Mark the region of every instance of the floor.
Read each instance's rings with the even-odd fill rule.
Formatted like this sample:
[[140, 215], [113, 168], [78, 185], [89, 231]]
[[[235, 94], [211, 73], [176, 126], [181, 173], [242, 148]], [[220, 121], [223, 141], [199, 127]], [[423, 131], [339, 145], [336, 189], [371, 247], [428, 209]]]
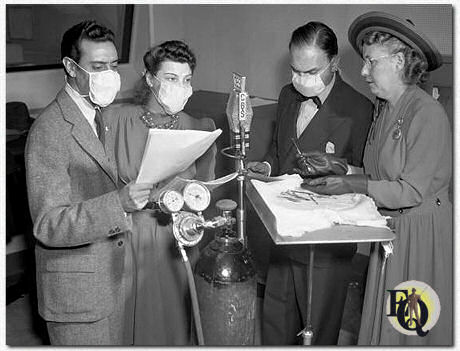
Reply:
[[[49, 345], [45, 324], [41, 318], [37, 315], [36, 301], [34, 289], [33, 275], [30, 271], [20, 272], [15, 272], [10, 268], [21, 264], [17, 262], [27, 262], [27, 258], [22, 257], [25, 253], [30, 256], [33, 251], [17, 251], [15, 252], [10, 250], [7, 256], [6, 331], [6, 344], [10, 346], [32, 346]], [[356, 345], [359, 327], [362, 299], [362, 287], [365, 269], [367, 262], [367, 257], [363, 255], [357, 254], [354, 261], [354, 274], [353, 281], [349, 286], [347, 298], [338, 345]], [[263, 301], [263, 284], [258, 283], [258, 295], [256, 307], [255, 345], [261, 345], [261, 316]]]

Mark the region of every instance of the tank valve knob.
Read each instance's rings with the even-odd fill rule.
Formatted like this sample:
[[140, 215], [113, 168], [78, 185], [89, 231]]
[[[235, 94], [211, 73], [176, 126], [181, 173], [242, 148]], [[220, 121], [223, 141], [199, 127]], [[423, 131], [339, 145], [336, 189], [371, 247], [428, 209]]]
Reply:
[[216, 202], [216, 208], [221, 211], [230, 211], [230, 212], [236, 209], [237, 207], [237, 203], [234, 201], [230, 199], [222, 199]]

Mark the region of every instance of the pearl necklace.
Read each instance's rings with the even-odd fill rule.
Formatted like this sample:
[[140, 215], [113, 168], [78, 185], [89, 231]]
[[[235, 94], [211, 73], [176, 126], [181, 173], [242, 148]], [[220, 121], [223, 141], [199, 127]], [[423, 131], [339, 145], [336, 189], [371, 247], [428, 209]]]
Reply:
[[144, 113], [140, 116], [140, 118], [148, 128], [165, 129], [173, 129], [175, 128], [177, 124], [179, 119], [179, 115], [177, 114], [172, 115], [168, 115], [171, 119], [170, 121], [166, 122], [159, 123], [155, 121], [155, 114], [150, 111], [146, 109], [144, 109]]

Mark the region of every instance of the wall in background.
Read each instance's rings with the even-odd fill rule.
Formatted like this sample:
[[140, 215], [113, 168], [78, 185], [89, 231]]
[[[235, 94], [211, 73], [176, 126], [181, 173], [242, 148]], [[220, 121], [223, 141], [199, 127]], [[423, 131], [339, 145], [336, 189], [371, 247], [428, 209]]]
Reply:
[[[214, 5], [182, 4], [172, 5], [154, 5], [154, 42], [159, 43], [166, 40], [175, 39], [185, 40], [197, 54], [198, 64], [193, 81], [195, 90], [209, 90], [221, 92], [228, 92], [231, 86], [231, 71], [237, 71], [248, 76], [248, 87], [251, 94], [267, 98], [277, 98], [281, 87], [291, 80], [288, 59], [288, 44], [291, 33], [296, 28], [311, 20], [321, 21], [331, 26], [338, 36], [343, 78], [369, 97], [370, 92], [360, 76], [361, 61], [349, 44], [347, 38], [348, 27], [357, 16], [368, 11], [377, 10], [389, 12], [412, 20], [438, 47], [443, 55], [452, 56], [453, 18], [451, 5], [394, 5], [384, 4], [330, 5], [297, 4], [293, 5], [277, 4], [229, 5]], [[25, 102], [32, 109], [42, 108], [52, 100], [63, 84], [64, 72], [60, 70], [52, 70], [10, 73], [6, 74], [6, 101], [20, 100]], [[143, 69], [142, 60], [143, 55], [150, 44], [148, 5], [136, 5], [135, 8], [131, 48], [130, 63], [119, 66], [122, 77], [122, 89], [118, 97], [127, 98], [131, 96], [133, 87]], [[442, 68], [447, 71], [446, 77], [452, 77], [452, 64]]]
[[[6, 101], [22, 101], [26, 103], [31, 110], [40, 109], [44, 107], [55, 98], [56, 94], [62, 87], [64, 83], [64, 73], [63, 69], [53, 69], [49, 70], [43, 70], [6, 73]], [[128, 98], [132, 96], [132, 88], [142, 72], [142, 57], [149, 42], [148, 19], [148, 11], [142, 8], [147, 6], [135, 6], [134, 13], [130, 58], [130, 64], [120, 64], [119, 70], [122, 77], [122, 88], [117, 98]], [[63, 33], [60, 33], [56, 45], [60, 48], [60, 39]]]
[[290, 74], [288, 58], [288, 44], [292, 30], [310, 21], [322, 21], [331, 27], [338, 37], [342, 71], [344, 78], [360, 91], [370, 96], [367, 84], [360, 78], [361, 61], [348, 42], [347, 35], [349, 26], [356, 17], [368, 11], [385, 11], [405, 18], [409, 18], [436, 44], [443, 55], [452, 56], [452, 5], [390, 5], [386, 4], [368, 5], [317, 5], [253, 4], [251, 5], [177, 5], [173, 7], [166, 5], [155, 5], [155, 41], [160, 42], [170, 39], [175, 39], [181, 33], [176, 30], [169, 33], [169, 28], [177, 24], [179, 28], [183, 28], [183, 35], [178, 37], [188, 42], [198, 57], [198, 64], [194, 78], [194, 88], [223, 92], [227, 92], [231, 85], [231, 71], [237, 71], [248, 76], [248, 84], [251, 94], [268, 98], [277, 98], [281, 87], [290, 80]]
[[120, 49], [123, 41], [126, 5], [93, 5], [89, 4], [81, 5], [37, 4], [29, 4], [27, 5], [7, 5], [6, 10], [6, 28], [7, 54], [11, 44], [21, 48], [21, 54], [16, 61], [11, 55], [7, 61], [7, 69], [9, 64], [12, 68], [17, 66], [50, 65], [56, 65], [60, 59], [60, 45], [56, 45], [61, 39], [64, 31], [68, 28], [69, 24], [76, 23], [89, 18], [105, 24], [115, 33], [115, 41]]

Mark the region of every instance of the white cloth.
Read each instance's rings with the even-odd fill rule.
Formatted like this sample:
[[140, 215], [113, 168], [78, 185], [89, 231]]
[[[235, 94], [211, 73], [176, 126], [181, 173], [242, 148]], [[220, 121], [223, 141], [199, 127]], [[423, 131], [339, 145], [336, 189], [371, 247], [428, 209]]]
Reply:
[[[299, 110], [299, 114], [297, 120], [296, 128], [297, 132], [297, 137], [301, 137], [300, 136], [306, 128], [313, 118], [318, 110], [316, 105], [311, 98], [309, 100], [302, 102]], [[330, 83], [326, 87], [322, 93], [318, 95], [318, 97], [323, 105], [330, 92], [335, 82], [335, 73]]]
[[276, 228], [279, 236], [288, 236], [299, 237], [308, 232], [331, 227], [335, 225], [353, 225], [357, 226], [386, 227], [386, 218], [379, 213], [373, 200], [368, 196], [361, 194], [348, 194], [329, 196], [316, 194], [300, 187], [302, 179], [298, 174], [282, 176], [283, 180], [276, 182], [266, 183], [255, 180], [250, 180], [276, 219]]
[[65, 90], [76, 104], [90, 125], [96, 135], [98, 137], [96, 124], [95, 119], [96, 112], [94, 107], [84, 98], [77, 93], [68, 83], [66, 83]]

